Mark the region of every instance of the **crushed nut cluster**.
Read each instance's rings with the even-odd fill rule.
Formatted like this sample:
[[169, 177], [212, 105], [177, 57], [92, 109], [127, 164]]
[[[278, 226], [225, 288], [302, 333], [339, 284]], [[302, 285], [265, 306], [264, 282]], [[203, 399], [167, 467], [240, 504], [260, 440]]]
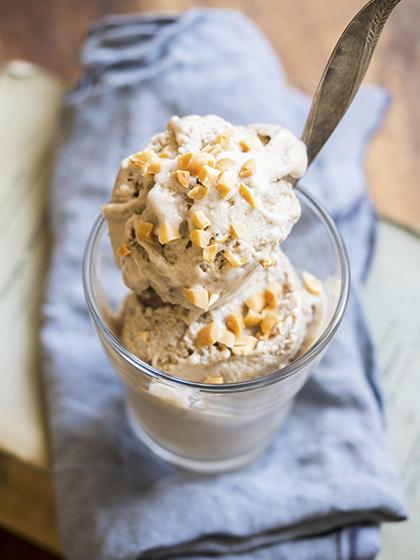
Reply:
[[[255, 292], [245, 300], [246, 313], [231, 313], [226, 317], [224, 326], [217, 325], [212, 321], [200, 329], [195, 340], [197, 347], [200, 348], [217, 344], [227, 348], [235, 355], [248, 355], [255, 347], [259, 338], [267, 339], [275, 334], [277, 325], [281, 322], [281, 318], [276, 311], [283, 291], [282, 285], [278, 282], [273, 282], [264, 289]], [[243, 331], [257, 327], [258, 331], [254, 335], [247, 334]]]
[[[231, 140], [231, 133], [224, 133], [216, 136], [213, 143], [207, 145], [198, 153], [188, 152], [177, 156], [177, 167], [173, 174], [177, 184], [185, 191], [187, 197], [195, 202], [207, 197], [211, 189], [216, 189], [222, 199], [230, 199], [238, 183], [237, 192], [253, 209], [258, 208], [258, 203], [251, 187], [244, 182], [257, 172], [256, 160], [249, 158], [241, 165], [239, 170], [233, 168], [239, 163], [230, 157], [217, 157], [230, 148]], [[190, 217], [191, 228], [188, 235], [193, 246], [201, 250], [203, 262], [213, 263], [221, 251], [227, 265], [234, 267], [240, 267], [247, 263], [248, 258], [230, 250], [225, 249], [219, 245], [230, 239], [239, 240], [247, 233], [245, 224], [238, 222], [231, 222], [228, 233], [220, 237], [206, 231], [211, 225], [211, 219], [203, 212], [192, 209]], [[168, 222], [157, 225], [138, 219], [134, 225], [135, 238], [138, 243], [152, 241], [152, 236], [156, 236], [161, 246], [182, 238], [177, 226]], [[170, 154], [163, 152], [158, 154], [151, 150], [143, 150], [129, 157], [127, 162], [132, 166], [139, 169], [146, 175], [157, 175], [162, 169], [162, 160], [170, 158]], [[219, 296], [216, 294], [210, 294], [201, 286], [183, 289], [184, 295], [189, 302], [206, 311]], [[128, 244], [123, 244], [118, 250], [118, 255], [123, 258], [131, 256], [132, 252]], [[239, 146], [242, 152], [250, 152], [254, 147], [250, 141], [241, 140]], [[263, 267], [268, 265], [261, 263]]]

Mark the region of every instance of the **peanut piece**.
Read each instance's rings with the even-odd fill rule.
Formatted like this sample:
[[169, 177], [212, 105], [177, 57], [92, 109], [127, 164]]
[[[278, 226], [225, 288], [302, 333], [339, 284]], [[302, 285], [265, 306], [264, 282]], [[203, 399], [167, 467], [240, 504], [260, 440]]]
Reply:
[[203, 260], [204, 260], [211, 263], [214, 262], [216, 255], [218, 251], [218, 244], [214, 243], [203, 249], [203, 256], [202, 254]]
[[203, 248], [207, 247], [208, 244], [210, 239], [210, 234], [202, 230], [197, 229], [190, 231], [190, 238], [192, 242], [196, 247]]
[[265, 306], [265, 301], [264, 292], [261, 290], [259, 290], [246, 299], [245, 302], [248, 308], [258, 313], [262, 311]]
[[241, 183], [239, 187], [239, 193], [252, 207], [256, 209], [257, 207], [257, 203], [250, 189], [243, 183]]
[[178, 169], [173, 173], [179, 184], [184, 188], [188, 188], [189, 186], [190, 175], [189, 171]]
[[256, 171], [256, 164], [254, 160], [252, 159], [248, 159], [250, 160], [245, 161], [243, 165], [241, 167], [239, 173], [240, 178], [244, 178], [252, 176]]
[[278, 298], [282, 291], [282, 285], [278, 282], [274, 282], [267, 286], [267, 287], [264, 293], [266, 304], [275, 307], [278, 305]]
[[216, 187], [222, 198], [226, 198], [230, 191], [235, 186], [236, 180], [235, 176], [230, 172], [223, 172], [220, 176], [216, 185]]
[[208, 376], [204, 379], [204, 383], [213, 384], [222, 384], [224, 383], [224, 379], [222, 376], [218, 375], [219, 376]]
[[132, 253], [132, 251], [128, 245], [129, 244], [123, 244], [118, 248], [117, 253], [117, 255], [120, 257], [129, 257]]
[[224, 256], [227, 260], [230, 266], [234, 267], [238, 267], [245, 263], [236, 255], [229, 250], [225, 250], [223, 253]]
[[207, 195], [209, 191], [208, 187], [207, 187], [203, 185], [198, 185], [190, 190], [187, 194], [188, 197], [194, 200], [199, 200], [203, 199]]
[[193, 288], [183, 288], [182, 292], [184, 296], [189, 302], [197, 307], [206, 311], [208, 310], [209, 297], [208, 293], [206, 289], [200, 286]]
[[191, 218], [193, 225], [198, 229], [204, 229], [211, 225], [211, 223], [203, 211], [197, 211], [192, 213]]
[[245, 234], [247, 229], [245, 225], [239, 222], [232, 222], [229, 229], [230, 233], [235, 239], [239, 239], [241, 237]]
[[178, 164], [178, 168], [182, 170], [188, 170], [188, 166], [189, 162], [193, 155], [192, 152], [187, 152], [177, 157], [178, 158], [177, 163]]
[[274, 266], [276, 263], [275, 259], [274, 258], [270, 256], [271, 257], [266, 257], [259, 260], [259, 262], [263, 268], [267, 269]]
[[260, 324], [260, 328], [263, 334], [268, 336], [271, 332], [274, 326], [278, 324], [280, 322], [280, 318], [277, 313], [273, 311], [269, 311], [267, 312], [266, 312], [263, 319]]
[[218, 328], [213, 321], [200, 329], [196, 336], [195, 342], [198, 347], [210, 346], [214, 344], [217, 340], [220, 333]]
[[244, 318], [244, 323], [246, 327], [252, 327], [257, 325], [261, 322], [263, 318], [261, 314], [254, 311], [255, 310], [249, 309], [245, 317]]
[[209, 153], [203, 152], [199, 152], [192, 155], [188, 163], [188, 169], [192, 175], [197, 175], [200, 171], [203, 166], [207, 166], [214, 167], [215, 163], [215, 157]]
[[214, 186], [220, 174], [220, 171], [208, 165], [203, 165], [198, 174], [198, 179], [200, 183], [209, 188]]
[[240, 335], [243, 329], [243, 321], [241, 316], [237, 314], [233, 313], [232, 313], [227, 316], [226, 320], [226, 324], [227, 328], [233, 332], [236, 336]]
[[218, 160], [217, 160], [215, 165], [216, 169], [218, 169], [221, 171], [226, 171], [230, 169], [238, 163], [234, 160], [230, 158], [222, 158]]
[[225, 345], [226, 347], [231, 348], [235, 345], [235, 335], [232, 331], [228, 330], [224, 330], [226, 331], [219, 337], [217, 342], [218, 342]]
[[137, 221], [139, 222], [136, 222], [134, 227], [135, 231], [135, 235], [138, 242], [139, 241], [150, 239], [153, 229], [153, 224], [148, 222], [141, 221]]
[[158, 227], [158, 239], [160, 244], [165, 244], [175, 240], [181, 238], [181, 236], [177, 228], [172, 225], [168, 223], [164, 223]]
[[304, 286], [306, 290], [310, 293], [314, 295], [320, 295], [322, 291], [322, 285], [321, 281], [312, 274], [306, 271], [303, 271], [302, 276]]

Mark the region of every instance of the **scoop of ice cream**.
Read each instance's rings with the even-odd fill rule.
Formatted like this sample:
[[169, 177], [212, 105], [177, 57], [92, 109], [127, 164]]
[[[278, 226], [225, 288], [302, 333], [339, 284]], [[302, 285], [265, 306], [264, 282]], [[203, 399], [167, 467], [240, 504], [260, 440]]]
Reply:
[[103, 212], [108, 222], [110, 235], [117, 263], [121, 267], [125, 284], [139, 295], [151, 287], [163, 301], [203, 312], [215, 305], [223, 305], [258, 267], [268, 267], [274, 264], [271, 254], [275, 246], [286, 238], [300, 214], [300, 208], [288, 177], [298, 178], [305, 172], [307, 162], [305, 145], [289, 131], [274, 125], [234, 126], [217, 116], [193, 116], [181, 118], [174, 117], [169, 121], [166, 131], [155, 136], [144, 151], [129, 156], [121, 164], [110, 203], [105, 206]]
[[204, 313], [191, 322], [191, 314], [183, 306], [164, 303], [155, 295], [146, 292], [142, 297], [132, 294], [127, 297], [121, 319], [120, 341], [132, 352], [143, 360], [164, 371], [191, 380], [210, 383], [237, 382], [264, 376], [286, 365], [311, 343], [320, 322], [322, 306], [322, 285], [307, 273], [303, 284], [286, 257], [278, 250], [276, 254], [276, 265], [268, 269], [259, 268], [244, 282], [236, 295], [226, 304]]

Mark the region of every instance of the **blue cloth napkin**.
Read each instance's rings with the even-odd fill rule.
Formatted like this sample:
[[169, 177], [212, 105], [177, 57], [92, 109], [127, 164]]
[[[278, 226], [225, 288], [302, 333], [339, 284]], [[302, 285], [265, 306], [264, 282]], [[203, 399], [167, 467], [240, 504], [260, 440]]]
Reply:
[[362, 166], [364, 151], [369, 138], [378, 125], [389, 99], [380, 88], [363, 88], [338, 130], [312, 167], [305, 181], [306, 187], [328, 206], [346, 239], [352, 265], [353, 289], [346, 317], [329, 351], [299, 396], [292, 414], [280, 431], [269, 451], [253, 465], [237, 472], [216, 476], [198, 476], [178, 470], [153, 457], [131, 432], [125, 418], [121, 383], [111, 368], [90, 323], [85, 306], [81, 278], [82, 255], [87, 236], [101, 206], [109, 197], [120, 159], [139, 148], [154, 133], [163, 129], [170, 115], [216, 113], [236, 123], [269, 122], [281, 124], [300, 134], [309, 106], [309, 99], [286, 85], [280, 65], [260, 31], [238, 12], [194, 10], [180, 16], [108, 17], [91, 29], [83, 50], [85, 77], [79, 88], [66, 97], [63, 115], [63, 129], [52, 194], [53, 260], [44, 310], [45, 320], [42, 337], [45, 354], [45, 378], [53, 440], [53, 460], [61, 534], [66, 557], [73, 560], [158, 558], [201, 559], [217, 556], [230, 559], [345, 559], [359, 560], [373, 558], [379, 547], [379, 523], [404, 519], [398, 477], [387, 446], [375, 355], [357, 295], [371, 252], [375, 220], [366, 192]]

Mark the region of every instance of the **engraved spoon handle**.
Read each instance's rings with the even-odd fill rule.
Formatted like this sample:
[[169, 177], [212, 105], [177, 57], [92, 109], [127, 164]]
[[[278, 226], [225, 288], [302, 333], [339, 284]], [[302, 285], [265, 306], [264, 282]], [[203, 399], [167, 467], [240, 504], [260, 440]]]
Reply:
[[302, 139], [307, 146], [308, 156], [308, 165], [313, 161], [342, 118], [357, 92], [365, 74], [380, 35], [387, 19], [394, 8], [401, 0], [370, 0], [355, 16], [344, 31], [337, 43], [328, 61], [315, 94], [303, 133]]

